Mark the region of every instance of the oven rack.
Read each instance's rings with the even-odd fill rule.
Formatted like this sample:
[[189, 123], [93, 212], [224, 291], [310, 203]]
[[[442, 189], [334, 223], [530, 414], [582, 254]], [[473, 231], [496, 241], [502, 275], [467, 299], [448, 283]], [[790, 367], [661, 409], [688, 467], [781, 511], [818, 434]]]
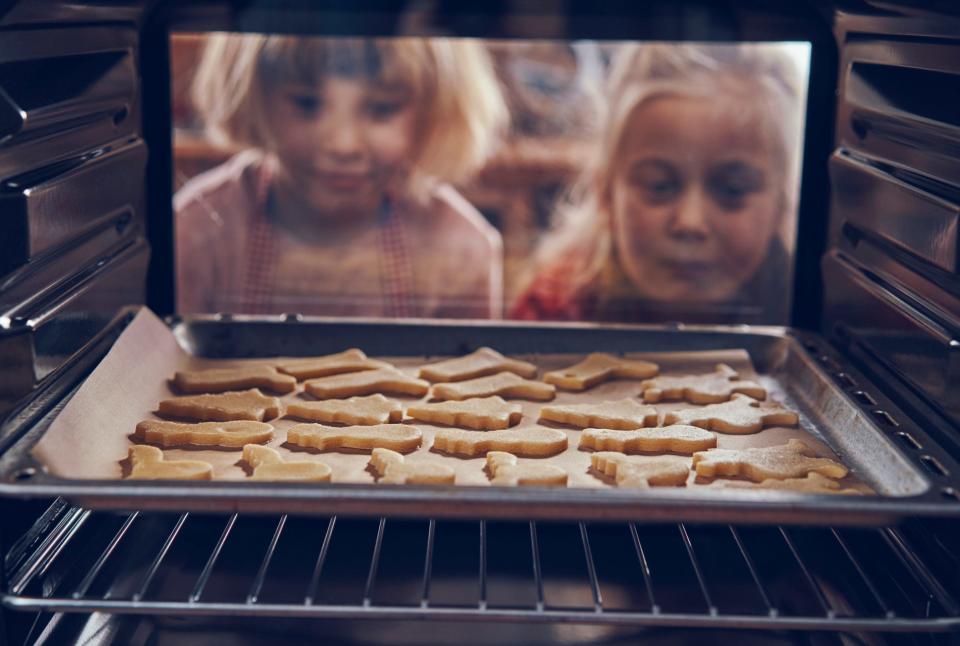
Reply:
[[570, 622], [613, 625], [896, 632], [960, 631], [960, 559], [947, 545], [956, 545], [957, 525], [865, 529], [847, 528], [617, 523], [411, 520], [376, 518], [97, 512], [60, 503], [7, 553], [2, 602], [12, 610], [215, 616], [453, 620], [515, 622]]

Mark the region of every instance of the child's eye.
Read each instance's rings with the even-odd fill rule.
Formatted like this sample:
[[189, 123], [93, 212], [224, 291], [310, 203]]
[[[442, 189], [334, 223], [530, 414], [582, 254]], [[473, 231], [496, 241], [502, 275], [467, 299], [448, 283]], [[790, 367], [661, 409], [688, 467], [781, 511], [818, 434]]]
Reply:
[[385, 120], [391, 118], [403, 109], [404, 103], [400, 101], [370, 101], [367, 105], [367, 113], [375, 120]]
[[723, 168], [712, 175], [708, 181], [708, 188], [719, 205], [729, 210], [734, 210], [742, 208], [746, 199], [753, 193], [760, 191], [764, 188], [764, 177], [760, 170], [740, 163], [736, 163]]
[[643, 193], [645, 198], [652, 202], [665, 202], [674, 198], [682, 189], [682, 180], [672, 167], [665, 164], [644, 162], [633, 167], [628, 177], [631, 184], [638, 188]]
[[313, 116], [319, 112], [322, 106], [322, 102], [320, 97], [316, 95], [306, 94], [296, 94], [288, 96], [288, 99], [302, 116], [308, 117]]

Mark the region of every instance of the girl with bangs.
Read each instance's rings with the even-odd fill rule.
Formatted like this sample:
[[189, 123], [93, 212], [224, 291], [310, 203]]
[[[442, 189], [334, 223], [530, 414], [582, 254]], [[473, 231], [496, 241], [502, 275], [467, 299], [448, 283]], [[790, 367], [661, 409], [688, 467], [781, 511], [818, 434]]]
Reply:
[[597, 158], [558, 214], [554, 228], [542, 241], [530, 275], [511, 311], [513, 318], [629, 322], [670, 320], [752, 323], [784, 323], [788, 320], [803, 99], [798, 65], [782, 44], [731, 45], [654, 44], [626, 46], [614, 58], [608, 86], [608, 105]]
[[194, 78], [193, 100], [213, 141], [245, 149], [224, 164], [188, 181], [175, 196], [178, 311], [183, 312], [299, 313], [336, 316], [496, 318], [502, 314], [502, 242], [498, 233], [450, 184], [468, 178], [484, 162], [506, 124], [506, 108], [488, 56], [478, 42], [444, 39], [358, 39], [216, 34], [210, 37]]

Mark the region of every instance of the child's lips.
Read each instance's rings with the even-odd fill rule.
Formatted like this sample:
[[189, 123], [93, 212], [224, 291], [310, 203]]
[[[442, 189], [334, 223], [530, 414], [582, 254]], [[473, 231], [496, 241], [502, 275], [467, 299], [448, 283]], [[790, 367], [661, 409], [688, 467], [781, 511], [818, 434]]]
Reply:
[[709, 277], [713, 274], [715, 267], [714, 263], [706, 262], [698, 260], [686, 260], [666, 259], [660, 262], [667, 269], [670, 274], [679, 279], [693, 281], [701, 281]]
[[331, 189], [341, 191], [351, 191], [358, 190], [366, 186], [369, 181], [369, 175], [365, 173], [356, 173], [336, 172], [322, 171], [315, 174], [316, 179], [323, 185]]

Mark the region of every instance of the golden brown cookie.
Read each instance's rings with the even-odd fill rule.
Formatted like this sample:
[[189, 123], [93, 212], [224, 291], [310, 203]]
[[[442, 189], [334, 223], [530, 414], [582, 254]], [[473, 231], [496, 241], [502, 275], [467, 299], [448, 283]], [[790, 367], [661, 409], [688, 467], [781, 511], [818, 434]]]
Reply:
[[242, 391], [184, 396], [160, 401], [157, 412], [162, 416], [199, 421], [261, 421], [278, 417], [280, 409], [280, 399], [265, 395], [257, 388]]
[[450, 454], [466, 457], [473, 457], [484, 455], [490, 451], [504, 451], [523, 457], [545, 457], [555, 455], [565, 450], [569, 444], [566, 434], [559, 430], [536, 427], [489, 431], [485, 432], [454, 429], [437, 429], [434, 438], [433, 449]]
[[354, 348], [339, 353], [317, 357], [287, 359], [277, 365], [279, 371], [301, 380], [374, 369], [393, 368], [392, 364], [382, 361], [370, 359], [361, 350]]
[[818, 473], [809, 473], [805, 478], [773, 479], [766, 479], [759, 483], [737, 480], [718, 480], [713, 486], [721, 488], [737, 488], [782, 490], [805, 493], [855, 495], [861, 495], [862, 492], [852, 488], [843, 488], [838, 481], [823, 476]]
[[550, 405], [541, 408], [539, 419], [581, 428], [591, 427], [624, 430], [630, 430], [657, 425], [658, 413], [654, 407], [642, 404], [631, 398], [625, 399], [594, 404]]
[[283, 393], [294, 392], [297, 382], [294, 377], [279, 373], [274, 367], [265, 365], [227, 367], [190, 371], [176, 371], [173, 382], [178, 390], [188, 393], [213, 393], [254, 388], [260, 388]]
[[289, 429], [286, 440], [288, 444], [308, 448], [323, 450], [351, 449], [356, 450], [371, 450], [375, 448], [385, 448], [404, 453], [408, 453], [418, 448], [422, 440], [422, 432], [414, 426], [402, 424], [390, 424], [370, 426], [329, 427], [318, 424], [297, 424]]
[[659, 371], [659, 365], [647, 361], [626, 359], [618, 357], [605, 353], [592, 353], [584, 360], [565, 369], [548, 372], [544, 375], [544, 381], [565, 390], [580, 391], [587, 389], [613, 378], [646, 379], [655, 376]]
[[336, 399], [359, 395], [367, 395], [377, 393], [386, 393], [402, 395], [423, 396], [429, 391], [429, 383], [409, 376], [395, 369], [376, 369], [352, 373], [336, 375], [305, 381], [305, 391], [320, 399]]
[[796, 427], [799, 423], [799, 416], [795, 413], [772, 403], [761, 404], [747, 395], [737, 394], [730, 401], [696, 408], [683, 409], [666, 413], [664, 419], [664, 424], [688, 424], [718, 432], [733, 434], [748, 434], [758, 432], [764, 428], [775, 427]]
[[536, 375], [537, 369], [535, 365], [527, 362], [508, 358], [488, 347], [482, 347], [468, 355], [423, 366], [419, 372], [419, 376], [432, 382], [455, 382], [503, 372], [510, 372], [525, 378], [531, 378]]
[[406, 413], [411, 418], [426, 422], [463, 427], [478, 430], [491, 430], [506, 429], [519, 423], [522, 417], [522, 407], [518, 404], [510, 404], [498, 396], [479, 398], [431, 403], [419, 403], [408, 405]]
[[381, 484], [455, 484], [455, 471], [451, 467], [435, 461], [414, 461], [408, 460], [401, 454], [385, 448], [373, 448], [369, 464]]
[[499, 451], [489, 451], [486, 456], [486, 468], [490, 478], [491, 484], [502, 486], [566, 486], [568, 478], [566, 471], [558, 466], [533, 462], [519, 463], [517, 457], [510, 453]]
[[697, 427], [681, 425], [674, 425], [666, 427], [648, 428], [627, 431], [589, 428], [584, 430], [580, 437], [579, 448], [600, 451], [615, 451], [625, 453], [644, 453], [667, 452], [688, 454], [715, 447], [718, 442], [714, 434]]
[[158, 420], [144, 420], [137, 425], [134, 435], [138, 440], [166, 447], [207, 447], [238, 448], [250, 443], [264, 443], [273, 439], [273, 426], [264, 422], [248, 421], [207, 422], [189, 424]]
[[197, 460], [165, 460], [163, 453], [159, 448], [152, 446], [138, 445], [129, 447], [128, 455], [131, 466], [131, 471], [127, 479], [151, 480], [158, 479], [191, 480], [211, 480], [213, 476], [213, 469], [211, 464]]
[[739, 379], [738, 373], [726, 364], [718, 364], [713, 373], [679, 376], [661, 376], [641, 382], [644, 400], [648, 402], [673, 401], [685, 400], [695, 404], [708, 404], [728, 401], [734, 393], [743, 393], [761, 401], [766, 398], [766, 391], [759, 383]]
[[378, 393], [362, 397], [354, 397], [344, 400], [335, 399], [320, 401], [294, 401], [287, 405], [286, 416], [294, 418], [324, 423], [338, 423], [348, 425], [374, 425], [401, 422], [403, 417], [403, 409], [401, 403], [393, 401]]
[[622, 488], [645, 488], [661, 486], [685, 486], [690, 473], [691, 459], [686, 457], [674, 456], [658, 456], [644, 457], [630, 456], [614, 452], [599, 452], [591, 455], [591, 468], [595, 473], [614, 478], [616, 485]]
[[434, 386], [432, 393], [435, 398], [445, 400], [460, 400], [487, 397], [497, 395], [510, 398], [518, 398], [545, 401], [553, 400], [556, 390], [554, 386], [537, 381], [528, 380], [508, 372], [502, 372], [497, 374], [454, 383], [441, 383]]
[[811, 473], [817, 473], [830, 478], [841, 479], [847, 475], [848, 469], [840, 463], [830, 459], [810, 456], [814, 455], [813, 451], [800, 440], [792, 439], [785, 445], [766, 447], [757, 447], [737, 450], [729, 449], [716, 449], [694, 453], [693, 464], [699, 476], [710, 478], [742, 476], [757, 482], [772, 479], [802, 478]]
[[243, 460], [254, 470], [249, 480], [282, 481], [290, 480], [297, 481], [330, 482], [332, 469], [322, 462], [301, 460], [297, 461], [285, 461], [279, 452], [274, 449], [254, 444], [248, 444], [243, 447]]

